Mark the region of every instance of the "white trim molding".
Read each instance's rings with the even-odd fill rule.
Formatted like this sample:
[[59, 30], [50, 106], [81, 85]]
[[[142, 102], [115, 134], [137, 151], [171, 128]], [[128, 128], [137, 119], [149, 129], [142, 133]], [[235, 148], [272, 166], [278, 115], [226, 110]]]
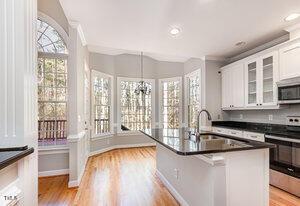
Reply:
[[59, 34], [63, 39], [65, 44], [66, 44], [67, 49], [68, 48], [69, 42], [69, 37], [67, 33], [54, 19], [42, 12], [38, 11], [38, 19], [39, 19], [45, 22], [54, 28]]
[[116, 145], [108, 147], [98, 150], [91, 152], [90, 151], [89, 157], [90, 157], [101, 154], [105, 152], [107, 152], [115, 149], [130, 148], [145, 147], [156, 146], [156, 145], [155, 141], [154, 143], [150, 143], [134, 144], [117, 145]]
[[48, 177], [53, 176], [64, 175], [69, 174], [69, 169], [59, 169], [61, 170], [56, 170], [44, 171], [40, 171], [38, 174], [39, 177]]
[[86, 135], [86, 131], [84, 129], [83, 131], [79, 133], [74, 135], [70, 135], [67, 137], [68, 143], [77, 142], [79, 141]]
[[62, 154], [69, 153], [69, 147], [65, 146], [60, 146], [62, 147], [39, 147], [38, 150], [38, 155], [45, 155], [58, 154]]
[[85, 46], [87, 45], [87, 42], [82, 28], [80, 23], [76, 21], [69, 21], [69, 23], [71, 27], [76, 29], [80, 38], [82, 45]]

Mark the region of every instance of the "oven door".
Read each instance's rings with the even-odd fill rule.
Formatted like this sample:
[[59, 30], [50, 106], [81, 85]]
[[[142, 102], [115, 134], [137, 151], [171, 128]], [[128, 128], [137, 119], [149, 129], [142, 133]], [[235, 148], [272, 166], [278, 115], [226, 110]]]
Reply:
[[282, 86], [278, 87], [278, 103], [281, 104], [287, 104], [296, 103], [300, 103], [300, 85], [298, 84], [299, 85], [287, 86]]
[[293, 139], [289, 138], [281, 137], [266, 135], [266, 142], [268, 142], [276, 145], [276, 148], [271, 149], [270, 152], [270, 168], [277, 171], [290, 175], [295, 177], [300, 178], [300, 140], [298, 139]]

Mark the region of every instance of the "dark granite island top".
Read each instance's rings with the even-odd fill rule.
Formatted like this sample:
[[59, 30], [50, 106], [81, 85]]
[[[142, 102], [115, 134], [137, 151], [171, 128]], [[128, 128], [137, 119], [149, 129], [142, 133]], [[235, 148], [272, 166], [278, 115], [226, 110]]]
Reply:
[[250, 150], [268, 148], [274, 148], [275, 145], [267, 143], [248, 140], [226, 135], [222, 135], [211, 132], [203, 131], [200, 132], [200, 139], [196, 140], [196, 137], [193, 135], [189, 136], [188, 129], [184, 128], [178, 129], [153, 129], [141, 131], [143, 133], [165, 147], [180, 155], [192, 155], [203, 154], [216, 153], [237, 151], [246, 150]]
[[23, 158], [29, 155], [34, 152], [34, 149], [32, 148], [28, 148], [26, 145], [25, 147], [15, 148], [0, 148], [0, 170], [6, 167]]

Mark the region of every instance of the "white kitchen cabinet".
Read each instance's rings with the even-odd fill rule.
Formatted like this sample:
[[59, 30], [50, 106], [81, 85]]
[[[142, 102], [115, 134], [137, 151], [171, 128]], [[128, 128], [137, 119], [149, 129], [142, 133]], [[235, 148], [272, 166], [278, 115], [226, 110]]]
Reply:
[[264, 134], [262, 133], [250, 132], [241, 130], [231, 129], [224, 128], [218, 127], [212, 127], [212, 131], [218, 134], [229, 135], [236, 137], [252, 140], [264, 142], [265, 140]]
[[258, 141], [264, 142], [265, 141], [264, 134], [262, 133], [248, 132], [244, 131], [244, 133], [243, 137], [246, 139], [248, 139]]
[[234, 136], [236, 137], [243, 138], [243, 131], [241, 130], [237, 130], [224, 128], [218, 127], [214, 127], [213, 126], [212, 131], [219, 134], [228, 135]]
[[231, 109], [242, 108], [244, 107], [244, 98], [245, 94], [244, 93], [244, 65], [242, 64], [237, 64], [232, 66], [228, 67], [222, 69], [222, 108], [227, 110]]
[[274, 52], [264, 55], [252, 60], [245, 62], [245, 99], [246, 99], [245, 103], [246, 107], [251, 108], [263, 108], [271, 106], [277, 106], [277, 90], [276, 83], [278, 80], [278, 52]]
[[279, 76], [280, 80], [282, 80], [290, 78], [299, 77], [300, 75], [300, 42], [293, 44], [280, 49], [279, 52], [280, 68], [279, 72]]

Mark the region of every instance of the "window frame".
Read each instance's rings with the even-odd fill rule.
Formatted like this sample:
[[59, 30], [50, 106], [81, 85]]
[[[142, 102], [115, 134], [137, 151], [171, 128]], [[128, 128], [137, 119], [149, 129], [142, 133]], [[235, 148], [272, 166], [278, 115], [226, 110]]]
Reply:
[[[66, 65], [67, 69], [67, 85], [66, 90], [67, 88], [66, 101], [66, 121], [67, 119], [66, 126], [66, 134], [68, 137], [69, 129], [69, 103], [68, 99], [69, 93], [69, 71], [70, 73], [69, 66], [70, 62], [69, 61], [68, 49], [69, 45], [69, 38], [65, 30], [52, 18], [45, 14], [41, 12], [38, 12], [37, 20], [38, 19], [48, 24], [57, 31], [65, 45], [67, 50], [65, 51], [68, 53], [51, 53], [38, 51], [37, 54], [37, 60], [38, 62], [38, 58], [61, 59], [68, 61]], [[68, 144], [61, 144], [63, 145], [57, 144], [49, 145], [45, 145], [41, 144], [43, 145], [38, 145], [38, 149], [41, 150], [55, 150], [63, 148], [68, 148]]]
[[[92, 68], [91, 73], [91, 86], [90, 84], [91, 92], [91, 114], [90, 116], [92, 124], [91, 123], [92, 128], [92, 132], [91, 139], [103, 139], [112, 136], [114, 133], [114, 118], [113, 120], [114, 114], [114, 107], [113, 109], [114, 101], [114, 80], [113, 76], [96, 70]], [[109, 84], [109, 92], [110, 96], [109, 100], [110, 112], [110, 122], [109, 120], [110, 127], [110, 131], [105, 133], [99, 134], [95, 134], [94, 112], [95, 112], [94, 106], [95, 102], [94, 97], [94, 77], [97, 76], [101, 78], [108, 78], [110, 83]]]
[[[182, 126], [183, 119], [182, 116], [183, 110], [182, 112], [183, 108], [182, 102], [183, 104], [182, 97], [183, 97], [182, 92], [182, 77], [178, 76], [179, 77], [166, 78], [160, 79], [158, 80], [159, 84], [159, 94], [158, 92], [159, 100], [159, 107], [158, 111], [159, 117], [159, 128], [163, 128], [163, 113], [162, 115], [163, 107], [162, 109], [163, 105], [163, 83], [166, 82], [173, 82], [178, 81], [180, 82], [179, 89], [179, 128], [183, 127]], [[167, 129], [177, 129], [175, 128], [164, 128]]]
[[[66, 136], [68, 136], [69, 127], [68, 120], [69, 112], [68, 107], [69, 107], [68, 103], [69, 103], [68, 99], [69, 93], [69, 86], [68, 81], [69, 77], [68, 72], [69, 72], [68, 61], [68, 55], [66, 54], [47, 53], [44, 52], [38, 52], [38, 55], [37, 62], [39, 58], [48, 59], [60, 59], [65, 60], [67, 61], [66, 65], [67, 69], [67, 75], [66, 84], [67, 84], [65, 88], [66, 88], [66, 100], [64, 101], [55, 101], [51, 100], [47, 101], [43, 101], [45, 104], [45, 102], [52, 103], [66, 103], [66, 129], [65, 127]], [[61, 144], [63, 145], [58, 144], [48, 145], [42, 145], [44, 144], [38, 146], [42, 149], [45, 148], [57, 148], [66, 147], [67, 144]], [[56, 88], [58, 87], [54, 87], [52, 88]], [[38, 102], [39, 104], [39, 99]]]
[[189, 125], [188, 111], [189, 99], [189, 89], [190, 91], [189, 84], [189, 79], [194, 76], [199, 76], [199, 108], [202, 108], [202, 88], [203, 88], [202, 83], [202, 71], [200, 68], [189, 73], [184, 76], [184, 83], [185, 87], [184, 90], [185, 96], [184, 102], [185, 106], [184, 109], [185, 127], [188, 127]]
[[[121, 81], [127, 81], [138, 82], [142, 80], [139, 78], [121, 77], [117, 77], [117, 132], [120, 136], [133, 135], [137, 135], [141, 133], [138, 131], [122, 131], [121, 128], [121, 108], [120, 110], [121, 102], [120, 104], [121, 98], [121, 89], [120, 85]], [[155, 79], [142, 79], [146, 82], [151, 84], [151, 123], [153, 129], [155, 126], [155, 95], [156, 91], [155, 86]]]

